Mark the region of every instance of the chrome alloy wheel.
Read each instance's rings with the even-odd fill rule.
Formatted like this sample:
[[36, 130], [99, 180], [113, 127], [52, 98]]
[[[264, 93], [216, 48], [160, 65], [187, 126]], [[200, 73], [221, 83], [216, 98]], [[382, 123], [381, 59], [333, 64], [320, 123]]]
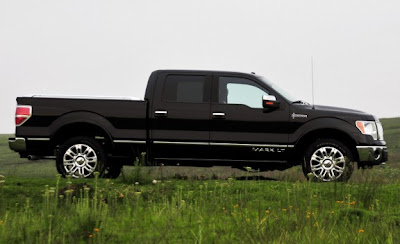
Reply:
[[67, 174], [75, 178], [84, 178], [90, 176], [95, 170], [98, 163], [98, 159], [96, 153], [93, 148], [87, 145], [83, 144], [74, 144], [65, 151], [63, 158], [63, 165], [65, 170]]
[[312, 155], [310, 161], [311, 171], [315, 177], [323, 181], [333, 181], [339, 179], [342, 175], [345, 169], [346, 165], [346, 161], [343, 153], [334, 147], [325, 146], [317, 149]]

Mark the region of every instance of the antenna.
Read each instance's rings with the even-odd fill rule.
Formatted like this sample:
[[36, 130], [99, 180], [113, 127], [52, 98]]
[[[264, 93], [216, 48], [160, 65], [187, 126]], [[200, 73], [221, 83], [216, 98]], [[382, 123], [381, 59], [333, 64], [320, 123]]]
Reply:
[[312, 109], [315, 109], [314, 104], [315, 104], [314, 101], [314, 70], [313, 65], [314, 67], [313, 62], [313, 56], [311, 56], [311, 72], [312, 88]]

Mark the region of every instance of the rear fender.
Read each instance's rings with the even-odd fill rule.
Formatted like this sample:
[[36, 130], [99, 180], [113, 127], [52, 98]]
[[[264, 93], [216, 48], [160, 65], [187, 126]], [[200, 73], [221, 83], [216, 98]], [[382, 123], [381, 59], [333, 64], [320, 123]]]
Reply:
[[57, 135], [57, 134], [63, 127], [77, 123], [81, 123], [90, 124], [98, 127], [102, 129], [103, 131], [107, 136], [111, 143], [112, 143], [110, 132], [113, 128], [112, 124], [106, 119], [103, 117], [95, 113], [82, 111], [80, 112], [74, 112], [66, 114], [56, 119], [49, 127], [52, 132], [51, 140], [54, 141], [53, 140]]

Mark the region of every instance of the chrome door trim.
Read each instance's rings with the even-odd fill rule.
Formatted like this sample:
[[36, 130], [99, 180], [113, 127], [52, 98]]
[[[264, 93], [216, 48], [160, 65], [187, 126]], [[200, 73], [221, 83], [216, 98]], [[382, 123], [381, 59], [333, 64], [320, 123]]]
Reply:
[[207, 142], [179, 142], [163, 141], [155, 141], [152, 143], [157, 144], [168, 144], [185, 145], [209, 145], [209, 143]]
[[113, 140], [114, 143], [121, 143], [136, 144], [146, 144], [146, 141], [138, 140]]
[[28, 141], [50, 141], [50, 138], [27, 138]]
[[215, 116], [225, 116], [225, 113], [221, 112], [213, 112], [212, 115]]
[[188, 142], [168, 141], [153, 141], [154, 144], [167, 144], [186, 145], [204, 145], [219, 146], [223, 146], [242, 147], [266, 147], [285, 148], [292, 148], [295, 146], [293, 145], [271, 144], [249, 144], [231, 143], [227, 143], [209, 142], [211, 143], [205, 142]]
[[356, 146], [357, 149], [361, 149], [370, 148], [374, 150], [379, 149], [387, 149], [387, 146]]
[[295, 147], [291, 145], [273, 144], [248, 144], [230, 143], [221, 143], [211, 142], [210, 145], [215, 146], [225, 146], [242, 147], [273, 147], [282, 148]]
[[168, 115], [168, 111], [162, 110], [157, 110], [154, 112], [155, 116], [167, 116]]
[[197, 158], [154, 158], [155, 160], [178, 161], [202, 161], [221, 162], [239, 162], [258, 163], [268, 162], [271, 163], [287, 163], [287, 161], [279, 160], [250, 160], [242, 159], [244, 160], [225, 159], [215, 159]]

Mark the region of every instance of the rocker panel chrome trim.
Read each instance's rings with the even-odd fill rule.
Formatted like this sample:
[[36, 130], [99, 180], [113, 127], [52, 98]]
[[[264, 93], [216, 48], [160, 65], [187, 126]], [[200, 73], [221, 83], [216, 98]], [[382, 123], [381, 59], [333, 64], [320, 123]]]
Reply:
[[155, 141], [152, 143], [157, 144], [167, 144], [186, 145], [201, 145], [220, 146], [224, 146], [243, 147], [266, 147], [285, 148], [292, 148], [295, 146], [293, 145], [271, 144], [249, 144], [231, 143], [227, 143], [209, 142], [211, 143], [205, 142], [180, 142], [174, 141], [176, 142], [166, 141]]
[[244, 160], [223, 159], [211, 159], [193, 158], [153, 158], [156, 160], [162, 160], [171, 161], [169, 160], [176, 161], [202, 161], [221, 162], [240, 162], [259, 163], [273, 163], [286, 164], [287, 162], [288, 161], [264, 160], [248, 160], [242, 159]]
[[28, 141], [50, 141], [50, 138], [27, 138]]
[[146, 144], [146, 141], [136, 140], [113, 140], [114, 143], [120, 143], [135, 144]]
[[211, 142], [210, 145], [213, 146], [226, 146], [243, 147], [271, 147], [284, 148], [293, 147], [290, 145], [272, 144], [249, 144], [231, 143], [221, 143]]
[[185, 145], [207, 145], [208, 147], [209, 143], [207, 142], [178, 142], [162, 141], [155, 141], [152, 143], [157, 144], [168, 144]]

